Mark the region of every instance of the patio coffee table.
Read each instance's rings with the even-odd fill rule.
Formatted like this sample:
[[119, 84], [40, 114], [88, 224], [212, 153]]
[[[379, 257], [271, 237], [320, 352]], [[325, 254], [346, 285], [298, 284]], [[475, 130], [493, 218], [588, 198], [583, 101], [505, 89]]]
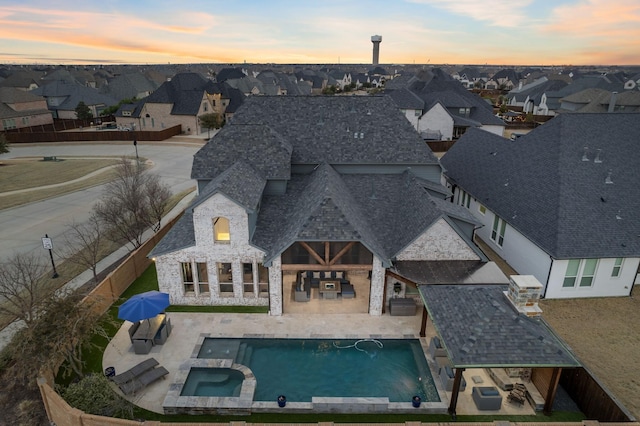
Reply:
[[319, 293], [323, 299], [337, 299], [337, 295], [341, 292], [341, 285], [340, 281], [321, 280], [319, 287]]

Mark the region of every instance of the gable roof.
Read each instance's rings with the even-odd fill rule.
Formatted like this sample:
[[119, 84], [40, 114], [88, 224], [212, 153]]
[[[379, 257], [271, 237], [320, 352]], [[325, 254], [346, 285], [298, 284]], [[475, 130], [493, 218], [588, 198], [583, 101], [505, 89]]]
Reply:
[[554, 258], [592, 258], [640, 256], [640, 222], [638, 214], [640, 210], [640, 187], [636, 170], [639, 162], [638, 138], [640, 134], [640, 116], [636, 114], [562, 114], [514, 141], [480, 130], [466, 132], [441, 160], [450, 179]]
[[470, 108], [470, 114], [468, 118], [472, 121], [460, 121], [455, 124], [463, 126], [470, 126], [493, 125], [504, 126], [504, 122], [493, 114], [492, 106], [480, 97], [468, 91], [460, 82], [455, 80], [440, 69], [436, 68], [430, 70], [423, 70], [407, 82], [407, 88], [422, 100], [424, 101], [425, 105], [433, 105], [438, 102], [450, 111], [455, 120], [459, 116], [457, 113], [459, 108]]
[[178, 115], [196, 115], [200, 109], [203, 97], [205, 92], [214, 93], [213, 82], [207, 80], [199, 74], [195, 73], [181, 73], [176, 75], [169, 81], [165, 82], [155, 91], [146, 98], [147, 103], [173, 104], [171, 114]]
[[414, 93], [405, 87], [403, 87], [397, 90], [384, 90], [396, 103], [400, 109], [407, 109], [418, 110], [422, 111], [425, 107], [425, 102], [419, 97]]
[[279, 179], [284, 180], [289, 179], [291, 166], [291, 159], [293, 148], [289, 142], [269, 126], [261, 124], [237, 124], [234, 117], [233, 123], [225, 126], [194, 155], [191, 177], [195, 179], [213, 179], [241, 159], [245, 161], [259, 172], [267, 179]]
[[327, 163], [321, 165], [310, 175], [294, 175], [285, 195], [265, 197], [253, 242], [267, 251], [267, 261], [280, 254], [295, 241], [360, 241], [370, 250], [382, 258], [386, 257], [374, 233], [366, 219], [365, 213], [357, 203], [353, 203], [352, 196], [341, 176]]
[[257, 210], [266, 183], [266, 179], [260, 175], [257, 171], [244, 161], [238, 161], [220, 174], [207, 185], [202, 190], [191, 206], [192, 210], [215, 193], [221, 193], [244, 208], [248, 211], [253, 212]]

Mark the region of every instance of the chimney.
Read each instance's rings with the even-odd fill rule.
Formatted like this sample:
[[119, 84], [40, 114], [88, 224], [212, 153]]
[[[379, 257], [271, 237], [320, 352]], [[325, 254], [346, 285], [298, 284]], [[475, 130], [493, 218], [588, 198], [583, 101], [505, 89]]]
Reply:
[[614, 91], [611, 94], [611, 95], [607, 112], [610, 113], [614, 112], [615, 106], [616, 105], [617, 93], [618, 92]]
[[510, 275], [509, 289], [503, 293], [518, 312], [524, 314], [529, 317], [537, 317], [541, 316], [542, 312], [541, 308], [537, 305], [541, 296], [543, 285], [532, 275]]

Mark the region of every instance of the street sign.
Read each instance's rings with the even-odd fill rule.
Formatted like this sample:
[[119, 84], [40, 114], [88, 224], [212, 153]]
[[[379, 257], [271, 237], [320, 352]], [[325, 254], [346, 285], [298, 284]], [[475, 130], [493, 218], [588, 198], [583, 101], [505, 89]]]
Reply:
[[51, 238], [46, 237], [42, 237], [42, 242], [44, 250], [45, 249], [50, 250], [54, 247], [53, 246]]

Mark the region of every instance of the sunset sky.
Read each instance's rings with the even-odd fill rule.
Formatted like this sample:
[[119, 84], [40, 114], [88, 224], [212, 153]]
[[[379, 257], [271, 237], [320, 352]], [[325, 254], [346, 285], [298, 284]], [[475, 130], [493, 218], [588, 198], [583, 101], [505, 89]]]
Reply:
[[0, 63], [45, 63], [49, 64], [90, 63], [323, 63], [366, 64], [372, 61], [371, 35], [380, 34], [383, 38], [380, 48], [380, 63], [535, 65], [640, 65], [640, 0], [404, 0], [382, 1], [227, 0], [223, 1], [199, 0], [181, 1], [149, 0], [27, 1], [1, 0], [0, 5]]

